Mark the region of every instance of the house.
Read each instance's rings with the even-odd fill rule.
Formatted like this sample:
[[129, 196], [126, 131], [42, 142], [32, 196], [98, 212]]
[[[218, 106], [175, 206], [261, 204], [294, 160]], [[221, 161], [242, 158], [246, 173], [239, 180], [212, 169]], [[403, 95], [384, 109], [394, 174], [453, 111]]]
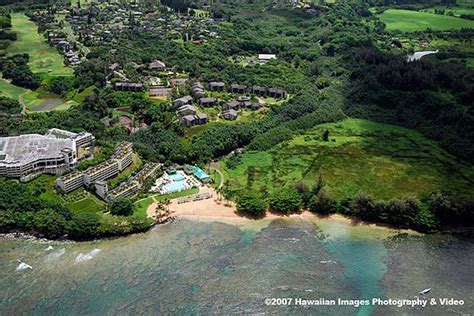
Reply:
[[149, 89], [149, 96], [152, 97], [166, 97], [172, 94], [172, 88], [167, 87], [163, 86], [158, 86]]
[[269, 88], [268, 91], [268, 96], [276, 98], [284, 98], [286, 96], [286, 92], [282, 89], [276, 88]]
[[227, 120], [233, 120], [237, 119], [238, 114], [236, 110], [230, 109], [231, 110], [227, 110], [223, 112], [222, 113], [222, 117]]
[[186, 115], [181, 117], [180, 120], [181, 123], [186, 126], [189, 127], [196, 125], [201, 125], [207, 123], [207, 115], [203, 113], [198, 113], [194, 115]]
[[234, 101], [226, 102], [222, 107], [223, 110], [228, 110], [232, 109], [234, 110], [238, 109], [241, 105], [241, 103], [239, 101], [233, 100]]
[[241, 106], [244, 108], [250, 108], [252, 106], [252, 102], [249, 100], [245, 100], [247, 101], [243, 101], [241, 102]]
[[120, 91], [125, 91], [138, 92], [143, 90], [143, 85], [139, 83], [132, 83], [120, 82], [116, 82], [114, 86], [115, 90]]
[[188, 78], [174, 78], [176, 79], [171, 79], [170, 82], [171, 86], [174, 87], [179, 86], [185, 83], [190, 79]]
[[197, 124], [200, 125], [207, 123], [208, 118], [206, 114], [202, 113], [197, 113], [195, 117], [197, 118]]
[[266, 96], [267, 94], [267, 89], [266, 87], [258, 86], [252, 86], [252, 88], [251, 90], [253, 94], [260, 96]]
[[204, 90], [204, 86], [199, 82], [194, 82], [191, 86], [192, 89], [197, 88]]
[[118, 69], [120, 67], [119, 63], [116, 63], [116, 62], [112, 64], [108, 67], [109, 70], [114, 71]]
[[178, 108], [177, 112], [176, 112], [178, 116], [194, 115], [196, 114], [196, 110], [194, 106], [187, 104]]
[[199, 102], [202, 107], [211, 107], [216, 105], [216, 98], [214, 98], [210, 97], [200, 98]]
[[199, 87], [195, 87], [191, 89], [191, 95], [197, 99], [200, 99], [205, 97], [204, 89], [203, 89]]
[[177, 107], [178, 108], [184, 105], [188, 104], [192, 104], [193, 98], [189, 95], [182, 97], [177, 99], [173, 101], [173, 105]]
[[186, 126], [186, 127], [190, 127], [194, 125], [195, 118], [194, 115], [185, 115], [180, 118], [180, 123]]
[[246, 85], [236, 84], [232, 84], [230, 89], [231, 93], [242, 94], [244, 94], [246, 91], [247, 87]]
[[258, 60], [260, 64], [264, 64], [273, 59], [276, 59], [276, 55], [274, 54], [258, 54]]
[[157, 60], [155, 60], [148, 65], [148, 69], [150, 70], [154, 70], [163, 71], [166, 69], [166, 66], [164, 62]]
[[131, 129], [133, 124], [133, 120], [130, 117], [122, 115], [118, 119], [119, 126], [120, 125], [130, 130]]
[[262, 108], [263, 105], [258, 102], [253, 102], [251, 106], [253, 110], [257, 110], [261, 108]]
[[223, 91], [225, 87], [225, 86], [224, 82], [210, 82], [208, 85], [209, 90], [214, 91]]

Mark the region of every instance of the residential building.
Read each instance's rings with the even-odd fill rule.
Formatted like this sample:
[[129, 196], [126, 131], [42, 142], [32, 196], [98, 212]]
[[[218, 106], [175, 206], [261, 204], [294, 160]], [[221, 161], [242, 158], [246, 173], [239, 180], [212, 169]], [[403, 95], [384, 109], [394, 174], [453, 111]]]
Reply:
[[194, 106], [187, 104], [179, 108], [178, 108], [177, 112], [176, 112], [178, 116], [193, 115], [197, 114], [196, 113], [196, 110]]
[[202, 107], [211, 107], [216, 105], [216, 98], [210, 97], [200, 98], [199, 102]]
[[267, 94], [267, 89], [266, 87], [258, 86], [252, 86], [252, 88], [251, 90], [253, 94], [260, 96], [266, 96]]
[[234, 109], [230, 109], [222, 112], [222, 117], [227, 120], [233, 120], [237, 119], [238, 113]]
[[143, 84], [139, 83], [134, 83], [120, 82], [116, 82], [114, 86], [115, 90], [120, 91], [139, 92], [143, 90]]
[[157, 86], [149, 89], [149, 97], [166, 97], [170, 96], [172, 92], [172, 88], [167, 87], [163, 86]]
[[201, 125], [207, 123], [207, 121], [208, 119], [206, 114], [202, 113], [198, 113], [195, 115], [186, 115], [180, 118], [180, 122], [184, 125], [188, 127], [190, 127], [196, 125]]
[[229, 110], [231, 109], [236, 110], [240, 108], [241, 104], [239, 101], [233, 100], [229, 102], [226, 102], [222, 107], [223, 110]]
[[163, 71], [167, 68], [166, 67], [165, 63], [159, 60], [155, 60], [149, 64], [148, 67], [149, 70], [154, 70]]
[[267, 93], [268, 95], [268, 96], [276, 98], [285, 98], [286, 94], [286, 93], [283, 89], [275, 88], [269, 88]]
[[209, 90], [214, 91], [224, 91], [225, 86], [224, 82], [210, 82], [208, 85]]
[[246, 93], [247, 87], [246, 85], [238, 84], [232, 84], [230, 88], [231, 93], [242, 94]]
[[173, 101], [174, 106], [176, 106], [178, 108], [184, 105], [188, 104], [192, 104], [193, 98], [189, 95], [182, 97], [177, 99]]

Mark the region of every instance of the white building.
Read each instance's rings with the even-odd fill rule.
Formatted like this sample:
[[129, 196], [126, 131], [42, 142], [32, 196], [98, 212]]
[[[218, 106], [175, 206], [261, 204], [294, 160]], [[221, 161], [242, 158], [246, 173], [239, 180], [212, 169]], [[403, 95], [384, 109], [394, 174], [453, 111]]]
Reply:
[[95, 139], [93, 135], [89, 133], [74, 133], [67, 131], [56, 129], [51, 129], [45, 135], [33, 134], [28, 134], [10, 137], [0, 137], [0, 176], [20, 178], [20, 181], [27, 181], [42, 173], [58, 174], [63, 172], [85, 158], [92, 155]]
[[276, 55], [274, 54], [258, 54], [258, 60], [260, 64], [264, 64], [273, 59], [276, 59]]

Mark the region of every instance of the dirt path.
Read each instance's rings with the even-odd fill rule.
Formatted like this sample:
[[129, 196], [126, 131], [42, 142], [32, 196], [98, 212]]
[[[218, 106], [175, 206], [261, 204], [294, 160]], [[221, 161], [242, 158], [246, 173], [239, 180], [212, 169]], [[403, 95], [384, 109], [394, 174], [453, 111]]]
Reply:
[[26, 114], [26, 104], [24, 102], [23, 97], [24, 96], [20, 95], [19, 94], [18, 101], [20, 104], [22, 108], [21, 114], [24, 115]]
[[215, 171], [219, 173], [220, 177], [220, 181], [219, 185], [217, 189], [221, 189], [224, 183], [224, 177], [223, 173], [219, 170], [220, 166], [219, 162], [211, 162], [209, 165], [209, 167], [210, 169]]

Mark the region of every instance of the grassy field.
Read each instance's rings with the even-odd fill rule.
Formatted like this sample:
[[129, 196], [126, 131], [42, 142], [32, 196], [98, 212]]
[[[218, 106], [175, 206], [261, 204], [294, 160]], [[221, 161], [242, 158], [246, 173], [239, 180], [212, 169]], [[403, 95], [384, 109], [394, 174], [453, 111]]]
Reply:
[[22, 13], [14, 13], [12, 16], [12, 31], [16, 32], [19, 38], [9, 46], [7, 50], [8, 54], [29, 53], [30, 58], [29, 65], [32, 71], [41, 75], [43, 78], [51, 76], [68, 75], [72, 75], [73, 71], [64, 65], [63, 58], [56, 50], [56, 49], [46, 44], [44, 37], [37, 32], [37, 27], [33, 22], [29, 20], [27, 16]]
[[153, 196], [154, 196], [155, 199], [159, 201], [168, 200], [189, 195], [196, 194], [199, 192], [199, 188], [191, 188], [193, 189], [186, 190], [179, 192], [169, 194], [161, 195], [154, 195], [151, 196], [144, 199], [138, 200], [140, 201], [135, 202], [135, 210], [134, 214], [136, 214], [141, 217], [147, 217], [146, 212], [149, 206], [154, 203], [154, 201]]
[[8, 97], [13, 99], [18, 100], [19, 96], [25, 94], [30, 91], [30, 90], [16, 86], [3, 79], [0, 78], [0, 95], [4, 95]]
[[398, 30], [408, 32], [422, 31], [430, 27], [433, 30], [449, 30], [465, 28], [474, 28], [474, 21], [448, 16], [429, 13], [406, 10], [393, 9], [389, 9], [379, 16], [380, 20], [386, 24], [387, 30]]
[[[280, 145], [268, 152], [251, 152], [243, 154], [240, 164], [234, 169], [228, 169], [221, 163], [229, 191], [237, 191], [247, 188], [269, 192], [286, 184], [291, 185], [301, 180], [310, 185], [314, 183], [321, 173], [326, 183], [326, 190], [339, 199], [351, 196], [359, 192], [366, 192], [377, 198], [386, 199], [411, 195], [421, 197], [433, 191], [450, 190], [465, 195], [472, 195], [474, 172], [474, 166], [454, 162], [454, 158], [439, 148], [436, 143], [428, 140], [417, 132], [391, 125], [381, 124], [364, 120], [348, 119], [338, 123], [321, 125], [303, 135], [298, 136], [289, 142]], [[330, 130], [330, 141], [326, 142], [319, 139], [324, 129]]]

